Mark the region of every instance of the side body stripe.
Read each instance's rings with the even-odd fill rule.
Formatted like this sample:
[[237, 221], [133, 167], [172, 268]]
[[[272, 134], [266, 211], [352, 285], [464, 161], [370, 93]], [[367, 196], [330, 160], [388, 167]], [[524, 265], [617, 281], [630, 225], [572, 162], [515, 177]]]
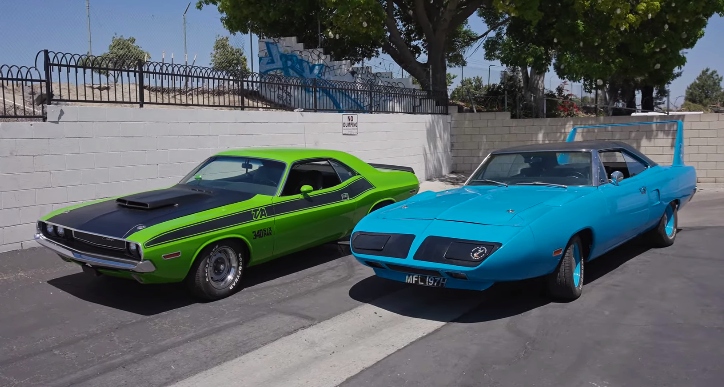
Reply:
[[220, 217], [170, 230], [152, 238], [143, 245], [148, 248], [194, 236], [254, 222], [272, 216], [284, 215], [354, 199], [366, 192], [375, 188], [367, 179], [362, 177], [357, 179], [351, 179], [351, 183], [329, 192], [280, 202], [266, 206], [253, 208]]

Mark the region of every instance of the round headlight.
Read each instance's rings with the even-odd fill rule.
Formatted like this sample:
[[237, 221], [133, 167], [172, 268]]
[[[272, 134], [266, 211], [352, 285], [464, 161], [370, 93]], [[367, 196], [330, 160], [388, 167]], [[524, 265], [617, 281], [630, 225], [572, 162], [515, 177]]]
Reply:
[[64, 229], [63, 227], [58, 226], [57, 229], [57, 233], [60, 237], [64, 237], [65, 234]]
[[137, 250], [137, 245], [134, 243], [130, 243], [129, 247], [131, 252], [136, 252]]
[[48, 234], [53, 235], [55, 230], [54, 226], [50, 224], [47, 224], [46, 226], [46, 230]]

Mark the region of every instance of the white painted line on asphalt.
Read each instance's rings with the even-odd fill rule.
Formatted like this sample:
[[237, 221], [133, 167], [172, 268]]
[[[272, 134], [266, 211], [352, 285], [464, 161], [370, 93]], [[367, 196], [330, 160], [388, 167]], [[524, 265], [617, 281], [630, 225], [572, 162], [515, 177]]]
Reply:
[[[408, 288], [375, 301], [380, 307], [370, 304], [366, 304], [322, 322], [279, 339], [265, 346], [179, 382], [174, 386], [282, 386], [286, 387], [301, 386], [313, 386], [318, 387], [335, 386], [416, 340], [429, 334], [475, 307], [480, 301], [446, 299], [445, 302], [432, 302], [420, 296], [409, 296], [420, 289]], [[388, 311], [386, 305], [394, 305], [395, 313]], [[408, 317], [415, 316], [425, 316], [426, 318]]]

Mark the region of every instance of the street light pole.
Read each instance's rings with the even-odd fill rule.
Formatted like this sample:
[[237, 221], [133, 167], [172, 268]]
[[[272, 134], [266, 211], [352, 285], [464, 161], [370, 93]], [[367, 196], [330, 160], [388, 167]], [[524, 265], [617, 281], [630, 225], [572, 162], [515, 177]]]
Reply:
[[88, 42], [89, 46], [88, 51], [88, 55], [92, 55], [91, 33], [90, 14], [90, 6], [89, 1], [91, 0], [86, 0], [87, 19], [88, 21], [87, 25], [88, 27]]
[[185, 61], [186, 66], [187, 64], [187, 58], [188, 60], [187, 51], [186, 31], [186, 14], [189, 8], [191, 3], [189, 2], [183, 14], [183, 19], [184, 39], [184, 47]]

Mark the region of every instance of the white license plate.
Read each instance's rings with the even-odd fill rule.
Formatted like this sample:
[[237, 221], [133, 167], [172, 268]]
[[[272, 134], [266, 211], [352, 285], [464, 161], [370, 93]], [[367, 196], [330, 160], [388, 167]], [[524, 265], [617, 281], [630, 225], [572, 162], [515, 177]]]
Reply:
[[442, 277], [437, 277], [422, 275], [406, 275], [406, 283], [414, 284], [418, 285], [434, 287], [444, 287], [446, 282], [446, 278]]

